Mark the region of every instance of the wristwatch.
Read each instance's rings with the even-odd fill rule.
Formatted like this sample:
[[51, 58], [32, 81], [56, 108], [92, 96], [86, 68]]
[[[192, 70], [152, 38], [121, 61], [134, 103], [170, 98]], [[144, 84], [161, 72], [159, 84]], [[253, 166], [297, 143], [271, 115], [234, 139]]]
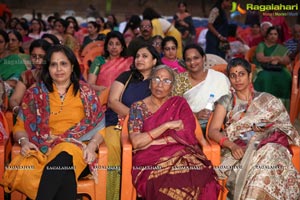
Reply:
[[18, 144], [21, 145], [21, 142], [24, 140], [28, 140], [28, 138], [26, 137], [22, 137], [18, 139]]

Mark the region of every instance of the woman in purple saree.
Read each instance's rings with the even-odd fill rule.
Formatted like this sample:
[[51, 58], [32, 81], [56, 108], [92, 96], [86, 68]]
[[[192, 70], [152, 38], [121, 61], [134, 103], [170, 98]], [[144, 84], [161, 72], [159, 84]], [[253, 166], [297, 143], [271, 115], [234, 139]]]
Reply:
[[191, 110], [185, 99], [181, 97], [170, 97], [170, 95], [174, 81], [174, 72], [164, 64], [154, 69], [151, 78], [150, 87], [152, 95], [144, 99], [133, 104], [130, 109], [129, 128], [130, 138], [132, 142], [134, 150], [133, 159], [133, 182], [137, 190], [138, 196], [144, 199], [217, 199], [220, 188], [217, 182], [216, 175], [210, 161], [205, 156], [201, 150], [195, 135], [195, 119]]

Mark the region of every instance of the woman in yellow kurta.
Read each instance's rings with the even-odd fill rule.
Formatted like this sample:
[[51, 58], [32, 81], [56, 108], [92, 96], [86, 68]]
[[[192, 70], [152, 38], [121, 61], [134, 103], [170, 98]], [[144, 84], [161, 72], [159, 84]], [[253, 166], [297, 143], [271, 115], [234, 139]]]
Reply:
[[[69, 48], [60, 45], [51, 47], [46, 56], [46, 64], [41, 71], [43, 75], [40, 82], [26, 92], [23, 100], [22, 107], [18, 115], [17, 122], [14, 128], [14, 138], [21, 146], [21, 153], [24, 157], [31, 148], [47, 155], [47, 161], [43, 170], [37, 192], [35, 199], [69, 199], [76, 199], [76, 183], [79, 176], [84, 169], [88, 164], [93, 175], [96, 175], [95, 165], [97, 156], [95, 152], [98, 146], [103, 140], [102, 136], [96, 132], [104, 127], [103, 114], [101, 110], [98, 98], [94, 90], [91, 89], [89, 85], [80, 81], [80, 68], [75, 55]], [[65, 170], [61, 168], [68, 166]], [[87, 145], [83, 141], [88, 141]], [[58, 169], [56, 170], [46, 170], [48, 169]]]

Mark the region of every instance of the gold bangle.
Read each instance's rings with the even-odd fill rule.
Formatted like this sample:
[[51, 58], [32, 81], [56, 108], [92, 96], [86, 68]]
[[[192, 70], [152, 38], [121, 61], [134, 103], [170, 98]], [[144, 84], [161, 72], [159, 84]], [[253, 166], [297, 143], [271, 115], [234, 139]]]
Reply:
[[88, 142], [90, 143], [93, 142], [97, 145], [95, 146], [98, 146], [98, 143], [96, 139], [92, 139]]

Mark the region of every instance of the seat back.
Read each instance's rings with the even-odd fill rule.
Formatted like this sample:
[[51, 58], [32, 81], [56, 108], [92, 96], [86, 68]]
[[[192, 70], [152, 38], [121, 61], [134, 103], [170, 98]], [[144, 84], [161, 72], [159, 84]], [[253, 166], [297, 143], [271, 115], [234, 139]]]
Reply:
[[110, 87], [105, 88], [103, 91], [102, 90], [99, 96], [99, 100], [101, 105], [104, 110], [108, 109], [107, 108], [108, 99], [110, 90]]
[[222, 57], [212, 54], [206, 54], [206, 59], [204, 63], [204, 68], [207, 69], [208, 69], [216, 65], [221, 64], [227, 64], [227, 61], [222, 58]]
[[104, 49], [102, 48], [93, 48], [95, 49], [91, 49], [83, 58], [82, 65], [83, 63], [83, 69], [82, 73], [85, 79], [87, 80], [88, 72], [91, 64], [97, 56], [101, 56], [103, 53]]
[[218, 64], [213, 66], [210, 68], [216, 71], [218, 71], [226, 75], [227, 75], [227, 64]]
[[251, 47], [247, 52], [246, 51], [245, 58], [248, 62], [253, 63], [253, 57], [254, 57], [257, 46], [255, 46]]
[[299, 80], [299, 75], [300, 61], [298, 60], [295, 64], [293, 68], [292, 86], [291, 96], [290, 103], [290, 119], [292, 124], [294, 123], [299, 111], [300, 98], [299, 85], [300, 85]]
[[85, 57], [91, 50], [96, 49], [103, 49], [104, 47], [104, 41], [96, 41], [92, 42], [86, 45], [82, 51], [81, 54], [82, 57]]

